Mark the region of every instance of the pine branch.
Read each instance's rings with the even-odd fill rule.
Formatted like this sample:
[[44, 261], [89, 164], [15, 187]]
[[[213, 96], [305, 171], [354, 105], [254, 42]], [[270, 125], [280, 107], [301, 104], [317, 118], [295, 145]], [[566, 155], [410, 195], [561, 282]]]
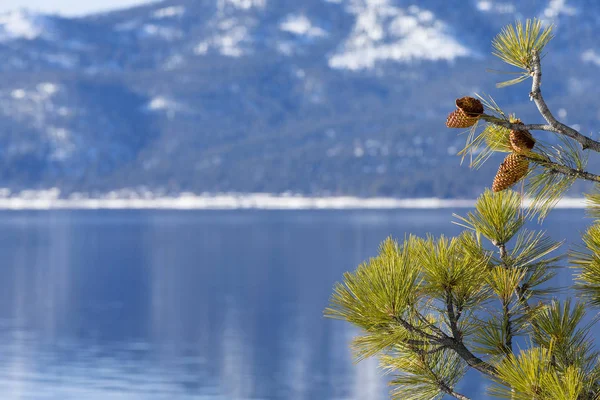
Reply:
[[446, 304], [447, 312], [453, 337], [457, 340], [461, 340], [462, 336], [458, 328], [458, 319], [454, 311], [454, 305], [452, 299], [452, 294], [449, 289], [446, 294]]
[[[513, 332], [510, 309], [510, 299], [503, 298], [502, 301], [503, 321], [502, 328], [505, 337], [504, 344], [505, 349], [511, 353], [513, 353], [513, 343], [512, 345]], [[505, 243], [498, 246], [500, 255], [504, 268], [508, 269], [509, 267], [506, 261], [508, 255]]]
[[511, 130], [529, 131], [533, 130], [544, 131], [559, 133], [555, 128], [548, 124], [530, 124], [526, 125], [514, 123], [511, 122], [507, 119], [499, 118], [492, 115], [482, 114], [479, 118], [493, 124], [507, 128]]
[[411, 332], [422, 336], [430, 341], [430, 343], [437, 343], [442, 348], [447, 348], [451, 349], [459, 355], [469, 366], [490, 377], [496, 377], [496, 368], [474, 355], [464, 344], [462, 340], [455, 337], [448, 336], [441, 331], [440, 331], [444, 336], [437, 337], [421, 330], [402, 318], [396, 316], [395, 320], [407, 330]]
[[543, 159], [538, 157], [524, 155], [527, 159], [533, 162], [543, 166], [549, 169], [554, 172], [562, 174], [568, 176], [594, 182], [600, 182], [600, 175], [593, 174], [586, 171], [573, 168], [566, 165], [560, 164], [552, 161], [546, 158]]
[[470, 400], [470, 398], [455, 391], [442, 381], [440, 381], [439, 384], [440, 389], [445, 393], [459, 400]]
[[592, 139], [582, 134], [576, 130], [564, 124], [557, 120], [549, 109], [542, 95], [541, 90], [542, 74], [540, 57], [538, 50], [534, 48], [532, 51], [532, 69], [531, 74], [532, 78], [532, 89], [530, 93], [530, 98], [536, 105], [542, 117], [546, 120], [547, 124], [533, 124], [523, 125], [512, 123], [508, 120], [485, 114], [481, 114], [480, 118], [488, 122], [513, 130], [529, 131], [534, 130], [552, 132], [566, 136], [580, 143], [583, 149], [590, 149], [600, 153], [600, 142]]
[[418, 328], [411, 324], [407, 321], [400, 317], [393, 317], [403, 328], [412, 333], [420, 335], [429, 340], [433, 342], [438, 342], [442, 339], [449, 338], [443, 332], [439, 331], [445, 336], [439, 336], [432, 335]]
[[508, 301], [503, 300], [502, 302], [503, 318], [503, 322], [502, 329], [504, 332], [505, 338], [504, 347], [508, 353], [513, 353], [513, 345], [512, 341], [513, 333], [511, 317], [510, 309], [509, 305], [510, 305]]
[[426, 326], [430, 329], [438, 334], [440, 338], [448, 338], [448, 337], [444, 331], [434, 324], [433, 324], [426, 319], [420, 312], [416, 312], [416, 315], [419, 320]]
[[436, 374], [434, 370], [430, 367], [425, 358], [425, 354], [421, 353], [422, 360], [423, 364], [427, 366], [427, 369], [431, 375], [435, 378], [436, 383], [441, 391], [459, 400], [470, 400], [469, 398], [455, 391], [449, 386], [447, 382]]
[[[490, 377], [494, 377], [496, 374], [496, 368], [474, 355], [464, 344], [462, 340], [456, 337], [451, 337], [447, 335], [440, 330], [439, 331], [443, 336], [436, 337], [416, 327], [399, 316], [394, 319], [408, 331], [422, 336], [431, 342], [439, 344], [441, 347], [451, 349], [457, 353], [469, 366]], [[452, 331], [454, 336], [454, 329], [458, 330], [456, 324]], [[452, 310], [453, 319], [455, 318]]]
[[558, 121], [552, 114], [544, 100], [540, 88], [542, 75], [540, 57], [537, 50], [533, 48], [532, 55], [532, 61], [533, 65], [532, 78], [533, 76], [532, 89], [530, 95], [530, 99], [534, 101], [540, 113], [551, 127], [554, 129], [554, 132], [564, 135], [573, 139], [580, 143], [583, 149], [590, 149], [597, 152], [600, 152], [600, 142], [594, 140], [588, 137], [583, 135], [576, 130]]
[[516, 295], [518, 301], [524, 308], [527, 312], [531, 311], [531, 306], [530, 306], [526, 296], [526, 293], [528, 289], [525, 285], [521, 285], [516, 288], [515, 296]]
[[443, 341], [447, 346], [449, 348], [455, 351], [469, 366], [486, 375], [489, 377], [494, 378], [497, 376], [497, 371], [495, 367], [476, 356], [465, 346], [463, 340], [458, 340], [454, 338], [450, 338]]
[[476, 356], [465, 346], [460, 332], [458, 328], [458, 319], [454, 311], [454, 307], [450, 291], [448, 291], [446, 299], [446, 304], [448, 316], [453, 337], [450, 337], [443, 341], [443, 344], [455, 351], [468, 365], [488, 376], [493, 377], [496, 375], [496, 371], [494, 367]]
[[504, 261], [508, 254], [507, 253], [506, 247], [504, 243], [500, 244], [498, 246], [501, 259]]

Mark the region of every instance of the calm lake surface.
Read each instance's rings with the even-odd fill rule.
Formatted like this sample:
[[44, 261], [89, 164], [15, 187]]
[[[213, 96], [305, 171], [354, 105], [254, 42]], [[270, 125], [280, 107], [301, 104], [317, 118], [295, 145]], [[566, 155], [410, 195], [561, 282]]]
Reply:
[[[458, 234], [461, 228], [450, 223], [453, 210], [402, 210], [390, 211], [90, 211], [0, 212], [0, 399], [137, 399], [141, 400], [184, 399], [388, 399], [388, 386], [374, 359], [354, 365], [347, 345], [357, 332], [346, 323], [322, 318], [333, 285], [344, 273], [375, 254], [379, 243], [389, 235], [402, 239], [406, 233]], [[555, 210], [542, 226], [555, 239], [577, 241], [580, 233], [591, 221], [585, 218], [583, 210]], [[458, 389], [480, 399], [485, 388], [474, 374]], [[570, 283], [570, 271], [559, 276], [562, 284]]]

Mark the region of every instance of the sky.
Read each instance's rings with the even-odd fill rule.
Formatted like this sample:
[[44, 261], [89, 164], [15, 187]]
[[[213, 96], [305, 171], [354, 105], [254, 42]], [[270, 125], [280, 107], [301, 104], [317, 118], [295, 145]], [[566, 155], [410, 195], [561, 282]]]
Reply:
[[114, 9], [127, 7], [151, 2], [151, 0], [0, 0], [0, 12], [10, 11], [15, 9], [26, 8], [35, 11], [39, 11], [49, 13], [54, 13], [69, 16], [75, 16]]

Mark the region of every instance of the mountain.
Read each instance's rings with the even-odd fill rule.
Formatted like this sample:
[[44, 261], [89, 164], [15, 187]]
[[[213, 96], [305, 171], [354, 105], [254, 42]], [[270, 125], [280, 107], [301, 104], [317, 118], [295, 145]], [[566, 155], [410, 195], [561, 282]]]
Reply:
[[[474, 197], [490, 184], [501, 158], [494, 158], [478, 171], [469, 170], [456, 155], [466, 138], [443, 126], [456, 97], [481, 92], [490, 93], [508, 111], [519, 110], [520, 118], [536, 123], [541, 119], [528, 99], [528, 83], [504, 89], [493, 86], [505, 76], [487, 73], [486, 69], [511, 70], [491, 55], [491, 40], [501, 27], [518, 19], [539, 17], [556, 24], [556, 36], [544, 61], [544, 92], [549, 104], [564, 121], [592, 134], [600, 123], [599, 101], [590, 89], [600, 83], [600, 47], [596, 41], [600, 22], [600, 7], [592, 0], [504, 1], [478, 0], [450, 2], [441, 0], [167, 0], [125, 10], [72, 19], [20, 10], [0, 15], [0, 177], [0, 186], [16, 190], [58, 187], [65, 193], [77, 192], [100, 193], [122, 188], [141, 188], [162, 192], [286, 192], [319, 195]], [[591, 168], [600, 168], [600, 163], [591, 160]]]

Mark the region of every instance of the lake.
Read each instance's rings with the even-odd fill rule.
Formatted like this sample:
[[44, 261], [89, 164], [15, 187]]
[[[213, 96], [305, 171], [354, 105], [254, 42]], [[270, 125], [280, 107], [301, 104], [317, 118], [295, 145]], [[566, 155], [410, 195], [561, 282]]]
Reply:
[[[322, 318], [334, 283], [362, 261], [376, 254], [378, 244], [389, 235], [402, 239], [406, 233], [458, 234], [460, 227], [450, 223], [452, 210], [342, 211], [0, 211], [0, 398], [4, 400], [39, 399], [137, 399], [141, 400], [176, 399], [357, 399], [388, 399], [387, 379], [377, 368], [377, 360], [367, 360], [354, 366], [348, 345], [356, 331], [349, 324]], [[555, 239], [577, 241], [580, 233], [590, 222], [581, 210], [555, 210], [542, 226]], [[474, 374], [459, 390], [482, 399], [484, 387]], [[559, 277], [562, 284], [569, 284], [569, 271]], [[464, 215], [467, 210], [453, 210]]]

